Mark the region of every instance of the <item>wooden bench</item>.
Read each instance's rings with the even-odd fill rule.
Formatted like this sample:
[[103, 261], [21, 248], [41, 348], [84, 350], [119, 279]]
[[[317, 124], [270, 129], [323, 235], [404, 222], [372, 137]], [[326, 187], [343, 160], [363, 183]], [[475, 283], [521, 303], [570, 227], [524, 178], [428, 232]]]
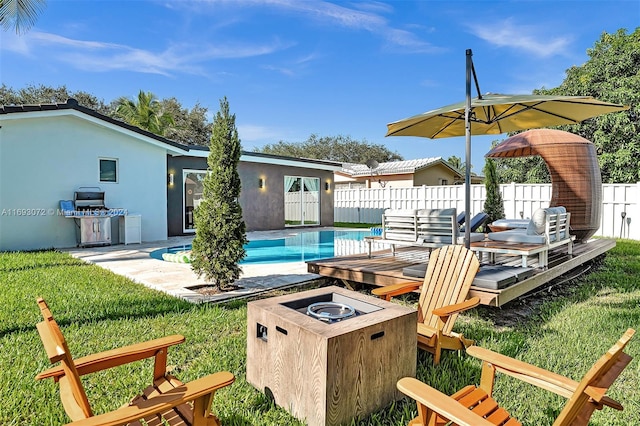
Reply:
[[544, 268], [548, 267], [548, 251], [563, 245], [567, 245], [568, 254], [572, 255], [574, 237], [569, 234], [570, 224], [570, 213], [549, 213], [550, 209], [540, 209], [545, 210], [544, 217], [544, 233], [540, 235], [527, 229], [517, 229], [489, 234], [487, 240], [470, 243], [470, 249], [480, 254], [480, 258], [485, 253], [489, 253], [489, 263], [495, 263], [495, 254], [512, 255], [520, 255], [522, 259], [522, 267], [527, 267], [527, 257], [538, 254], [539, 267]]
[[413, 246], [432, 248], [437, 248], [447, 245], [459, 244], [459, 229], [456, 210], [455, 208], [443, 209], [403, 210], [386, 210], [382, 217], [382, 236], [364, 237], [368, 245], [368, 256], [371, 257], [372, 243], [390, 244], [394, 256], [396, 245]]

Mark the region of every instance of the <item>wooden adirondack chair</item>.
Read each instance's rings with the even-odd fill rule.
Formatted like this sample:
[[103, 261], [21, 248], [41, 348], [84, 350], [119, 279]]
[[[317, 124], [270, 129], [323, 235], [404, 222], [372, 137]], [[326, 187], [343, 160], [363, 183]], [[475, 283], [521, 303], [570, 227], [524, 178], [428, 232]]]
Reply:
[[[220, 372], [183, 384], [166, 372], [167, 351], [168, 347], [184, 342], [185, 338], [179, 335], [170, 336], [92, 355], [73, 360], [67, 344], [45, 301], [39, 297], [38, 302], [44, 320], [36, 325], [49, 359], [53, 363], [60, 361], [60, 365], [49, 369], [37, 375], [36, 379], [53, 378], [60, 385], [60, 397], [66, 413], [73, 421], [73, 425], [139, 425], [142, 418], [149, 425], [164, 425], [162, 418], [170, 425], [195, 425], [220, 426], [219, 420], [209, 411], [215, 391], [233, 383], [235, 378], [231, 372]], [[94, 416], [79, 376], [151, 357], [155, 358], [153, 384], [146, 389], [128, 405], [112, 412]]]
[[473, 252], [460, 245], [444, 246], [435, 250], [430, 254], [425, 277], [423, 283], [411, 282], [382, 287], [372, 290], [373, 294], [388, 301], [394, 296], [421, 289], [418, 307], [417, 339], [418, 347], [434, 354], [434, 364], [439, 364], [442, 349], [460, 350], [474, 344], [473, 340], [466, 339], [462, 335], [451, 331], [459, 313], [479, 305], [480, 299], [476, 297], [465, 301], [470, 287], [479, 268], [479, 262]]
[[555, 426], [574, 426], [587, 425], [594, 410], [607, 406], [619, 410], [623, 409], [621, 404], [606, 396], [605, 393], [631, 360], [630, 356], [622, 351], [635, 332], [633, 329], [628, 329], [615, 345], [596, 362], [579, 383], [565, 377], [534, 366], [476, 346], [468, 348], [467, 352], [483, 361], [480, 386], [467, 386], [450, 397], [414, 378], [408, 377], [401, 379], [397, 385], [399, 390], [417, 401], [418, 409], [418, 417], [409, 422], [410, 426], [424, 425], [435, 426], [444, 425], [451, 421], [453, 425], [466, 426], [521, 426], [520, 422], [499, 406], [492, 396], [493, 385], [496, 371], [504, 373], [569, 399], [553, 424]]

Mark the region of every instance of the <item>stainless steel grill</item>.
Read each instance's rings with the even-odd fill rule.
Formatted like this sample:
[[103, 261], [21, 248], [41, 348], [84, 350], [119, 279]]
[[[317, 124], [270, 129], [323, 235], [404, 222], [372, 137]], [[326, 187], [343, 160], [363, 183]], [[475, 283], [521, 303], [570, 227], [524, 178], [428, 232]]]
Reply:
[[105, 205], [105, 193], [96, 187], [80, 187], [74, 194], [74, 216], [77, 226], [77, 235], [78, 245], [82, 247], [101, 245], [110, 245], [112, 240], [111, 235], [111, 217], [110, 210]]
[[104, 198], [105, 200], [105, 193], [98, 188], [91, 190], [85, 190], [93, 188], [80, 188], [74, 194], [74, 211], [101, 211], [108, 210], [105, 205]]

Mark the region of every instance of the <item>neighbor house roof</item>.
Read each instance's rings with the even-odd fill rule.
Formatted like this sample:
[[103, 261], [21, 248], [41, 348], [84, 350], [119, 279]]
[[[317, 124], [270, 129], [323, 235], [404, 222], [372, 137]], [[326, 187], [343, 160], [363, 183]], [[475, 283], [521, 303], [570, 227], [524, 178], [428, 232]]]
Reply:
[[[87, 107], [78, 104], [77, 100], [71, 98], [65, 103], [61, 103], [26, 105], [0, 105], [0, 120], [3, 115], [21, 113], [44, 114], [59, 113], [70, 113], [75, 115], [81, 113], [101, 123], [134, 133], [144, 138], [150, 138], [157, 144], [163, 144], [171, 155], [184, 155], [200, 157], [207, 157], [210, 150], [206, 146], [182, 144], [163, 137], [100, 113]], [[284, 165], [326, 170], [337, 171], [342, 167], [341, 163], [330, 161], [312, 159], [288, 157], [254, 152], [242, 151], [241, 156], [241, 161]]]
[[344, 163], [341, 172], [349, 175], [353, 177], [368, 176], [373, 173], [377, 175], [406, 174], [415, 172], [425, 168], [430, 167], [436, 164], [442, 164], [458, 174], [462, 175], [462, 173], [440, 157], [432, 157], [428, 158], [401, 161], [397, 161], [380, 163], [377, 167], [372, 170], [367, 165], [363, 164]]

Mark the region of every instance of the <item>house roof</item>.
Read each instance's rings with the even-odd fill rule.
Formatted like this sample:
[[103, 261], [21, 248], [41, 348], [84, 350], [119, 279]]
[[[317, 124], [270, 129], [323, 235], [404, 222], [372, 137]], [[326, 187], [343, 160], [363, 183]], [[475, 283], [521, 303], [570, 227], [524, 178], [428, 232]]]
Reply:
[[428, 158], [388, 162], [380, 163], [375, 169], [371, 170], [367, 165], [363, 164], [344, 163], [341, 172], [349, 175], [353, 177], [362, 176], [368, 176], [372, 174], [380, 175], [401, 174], [414, 173], [422, 169], [430, 167], [436, 164], [442, 164], [461, 176], [462, 173], [440, 157], [431, 157]]
[[65, 103], [42, 104], [28, 105], [0, 105], [0, 115], [7, 114], [52, 111], [73, 110], [81, 112], [92, 117], [155, 140], [172, 147], [188, 151], [188, 147], [183, 144], [170, 140], [140, 128], [100, 113], [92, 109], [79, 105], [76, 99], [71, 98]]
[[[335, 171], [339, 171], [342, 167], [342, 163], [333, 161], [304, 158], [298, 158], [241, 150], [241, 161], [272, 164], [276, 164], [311, 168]], [[207, 157], [209, 153], [209, 147], [197, 145], [189, 145], [189, 155], [200, 157]]]
[[[171, 155], [182, 155], [202, 157], [208, 156], [209, 149], [205, 146], [182, 144], [113, 118], [81, 105], [75, 99], [71, 98], [65, 103], [39, 104], [29, 105], [0, 105], [0, 116], [17, 113], [31, 113], [57, 111], [61, 112], [68, 111], [76, 111], [108, 124], [130, 131], [166, 146]], [[303, 167], [336, 171], [341, 169], [341, 164], [337, 162], [321, 160], [280, 156], [246, 151], [241, 152], [241, 161], [275, 164]]]

